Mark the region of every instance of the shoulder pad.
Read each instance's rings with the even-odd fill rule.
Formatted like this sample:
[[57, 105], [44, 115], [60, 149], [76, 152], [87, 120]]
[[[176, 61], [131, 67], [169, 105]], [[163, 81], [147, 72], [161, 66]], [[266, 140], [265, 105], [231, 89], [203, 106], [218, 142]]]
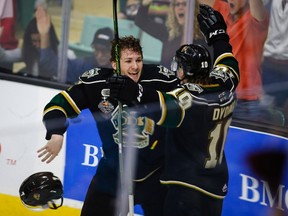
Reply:
[[165, 67], [161, 65], [149, 64], [144, 64], [143, 67], [143, 78], [146, 79], [157, 79], [168, 80], [172, 80], [176, 78], [176, 76], [174, 72]]
[[199, 85], [195, 83], [184, 83], [186, 84], [181, 84], [187, 89], [191, 92], [194, 93], [192, 92], [196, 92], [200, 94], [201, 93], [204, 91], [202, 87]]
[[105, 81], [107, 77], [111, 76], [112, 72], [113, 74], [113, 69], [105, 68], [94, 68], [84, 72], [80, 77], [80, 81], [85, 82], [92, 82], [96, 80], [100, 80], [105, 79]]

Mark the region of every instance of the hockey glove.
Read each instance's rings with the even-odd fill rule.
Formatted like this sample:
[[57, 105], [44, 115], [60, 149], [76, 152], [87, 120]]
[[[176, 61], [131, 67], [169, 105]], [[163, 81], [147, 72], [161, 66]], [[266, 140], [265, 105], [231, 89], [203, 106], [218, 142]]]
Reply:
[[127, 76], [118, 75], [114, 75], [107, 79], [107, 82], [110, 89], [110, 97], [114, 98], [126, 104], [128, 104], [140, 102], [140, 99], [142, 95], [143, 89], [141, 85], [137, 83], [135, 83], [132, 79]]
[[227, 27], [223, 17], [220, 13], [209, 6], [207, 5], [200, 5], [200, 12], [197, 16], [198, 21], [200, 28], [201, 31], [204, 36], [206, 41], [209, 46], [213, 44], [215, 41], [219, 40], [223, 40], [229, 42], [229, 37], [227, 33], [226, 32]]

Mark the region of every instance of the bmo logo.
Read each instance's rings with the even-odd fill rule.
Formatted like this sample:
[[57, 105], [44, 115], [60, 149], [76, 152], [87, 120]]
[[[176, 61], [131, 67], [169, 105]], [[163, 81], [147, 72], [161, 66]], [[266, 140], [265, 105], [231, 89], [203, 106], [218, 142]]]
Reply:
[[242, 181], [241, 194], [242, 195], [238, 198], [247, 202], [255, 203], [259, 203], [260, 205], [269, 207], [270, 208], [276, 208], [281, 211], [287, 212], [288, 208], [288, 190], [287, 186], [280, 184], [277, 189], [275, 194], [273, 194], [269, 186], [268, 182], [267, 182], [263, 180], [259, 180], [251, 176], [246, 175], [244, 174], [240, 174]]
[[83, 163], [80, 164], [84, 166], [94, 167], [98, 166], [99, 161], [99, 157], [98, 159], [97, 155], [99, 152], [99, 148], [97, 146], [88, 144], [83, 144], [85, 150], [84, 151], [84, 159]]

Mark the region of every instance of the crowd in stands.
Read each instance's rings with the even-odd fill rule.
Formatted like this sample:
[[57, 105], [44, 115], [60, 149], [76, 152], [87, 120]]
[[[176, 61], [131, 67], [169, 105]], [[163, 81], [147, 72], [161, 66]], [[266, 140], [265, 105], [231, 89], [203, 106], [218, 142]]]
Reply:
[[[273, 1], [269, 0], [246, 0], [242, 1], [204, 0], [195, 0], [194, 20], [199, 12], [199, 4], [207, 4], [211, 6], [222, 14], [227, 25], [227, 31], [233, 48], [233, 52], [239, 64], [241, 80], [237, 88], [238, 101], [234, 116], [251, 121], [261, 121], [287, 127], [288, 111], [288, 74], [287, 70], [288, 62], [288, 42], [287, 38], [288, 28], [288, 8], [286, 0]], [[32, 19], [26, 27], [22, 36], [16, 36], [17, 0], [1, 0], [0, 5], [0, 64], [1, 72], [11, 72], [26, 76], [36, 77], [53, 81], [58, 81], [58, 55], [61, 44], [47, 9], [48, 5], [45, 0], [35, 0], [34, 6], [35, 12]], [[170, 69], [174, 52], [178, 47], [186, 42], [184, 36], [187, 6], [187, 0], [165, 0], [161, 1], [145, 0], [121, 0], [119, 4], [119, 11], [118, 18], [132, 20], [137, 27], [162, 43], [162, 49], [159, 63]], [[96, 67], [110, 67], [110, 52], [111, 46], [110, 42], [114, 36], [113, 28], [102, 28], [96, 32], [92, 30], [94, 36], [91, 45], [93, 52], [90, 56], [78, 56], [71, 50], [67, 49], [67, 83], [75, 83], [83, 72]], [[206, 44], [199, 30], [197, 22], [193, 22], [193, 43]], [[13, 71], [13, 63], [22, 62], [26, 65], [17, 71]]]

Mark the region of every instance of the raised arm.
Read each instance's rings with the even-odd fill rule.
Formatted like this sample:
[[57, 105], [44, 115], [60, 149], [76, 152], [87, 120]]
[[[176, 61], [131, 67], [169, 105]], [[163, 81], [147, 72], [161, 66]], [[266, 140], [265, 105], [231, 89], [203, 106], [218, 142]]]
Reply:
[[258, 21], [263, 21], [265, 18], [267, 12], [263, 2], [263, 0], [249, 0], [250, 10], [251, 15]]
[[197, 0], [199, 4], [205, 4], [211, 6], [209, 7], [213, 7], [215, 0]]
[[51, 19], [49, 15], [48, 15], [46, 11], [42, 6], [38, 6], [36, 10], [35, 16], [37, 21], [37, 28], [39, 32], [40, 36], [40, 47], [42, 48], [46, 48], [50, 46], [50, 38], [49, 31], [51, 27]]

